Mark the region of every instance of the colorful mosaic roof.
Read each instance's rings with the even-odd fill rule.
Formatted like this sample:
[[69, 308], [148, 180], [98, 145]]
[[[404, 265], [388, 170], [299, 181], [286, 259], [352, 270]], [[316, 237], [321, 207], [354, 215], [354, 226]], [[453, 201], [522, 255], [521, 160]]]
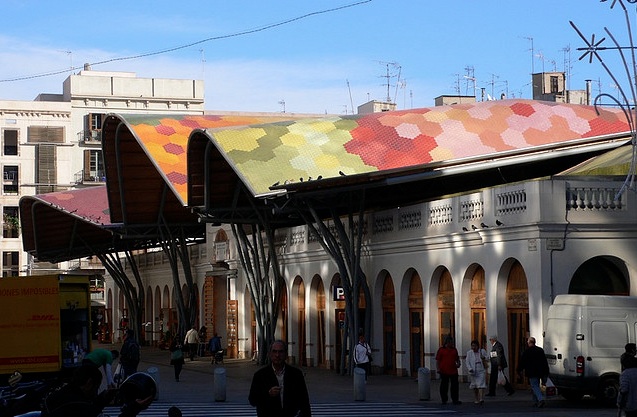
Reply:
[[629, 175], [634, 150], [632, 145], [626, 145], [590, 159], [557, 175], [558, 176], [625, 176]]
[[289, 120], [282, 116], [279, 121], [269, 116], [169, 116], [127, 115], [123, 116], [147, 153], [183, 202], [187, 202], [186, 148], [189, 135], [195, 128], [203, 129], [256, 195], [267, 193], [273, 184], [319, 177], [325, 178], [373, 172], [418, 166], [441, 161], [452, 161], [507, 151], [530, 149], [538, 146], [563, 143], [575, 140], [622, 133], [630, 131], [622, 113], [615, 109], [602, 110], [598, 116], [594, 107], [527, 100], [503, 100], [362, 115]]
[[219, 128], [257, 124], [290, 119], [288, 117], [280, 116], [273, 116], [197, 115], [122, 115], [141, 145], [183, 203], [187, 202], [187, 154], [186, 150], [189, 136], [194, 129]]
[[64, 211], [86, 221], [97, 225], [106, 226], [111, 224], [107, 195], [106, 186], [97, 186], [88, 188], [66, 191], [54, 192], [37, 195], [37, 198], [53, 207]]
[[319, 177], [327, 178], [341, 175], [339, 171], [347, 175], [397, 169], [487, 155], [505, 151], [531, 149], [535, 147], [625, 132], [629, 129], [620, 110], [604, 110], [598, 115], [593, 107], [526, 100], [503, 100], [469, 104], [370, 114], [361, 116], [339, 117], [281, 122], [238, 129], [207, 132], [256, 194], [267, 193], [273, 184]]

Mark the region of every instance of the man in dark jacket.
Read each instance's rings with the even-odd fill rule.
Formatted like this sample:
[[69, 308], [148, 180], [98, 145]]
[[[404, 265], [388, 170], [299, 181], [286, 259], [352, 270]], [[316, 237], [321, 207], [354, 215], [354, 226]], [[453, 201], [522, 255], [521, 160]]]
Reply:
[[249, 403], [257, 408], [257, 417], [311, 417], [311, 410], [307, 388], [303, 374], [301, 370], [286, 364], [287, 354], [287, 347], [284, 341], [277, 340], [272, 345], [269, 352], [271, 364], [260, 369], [254, 374], [249, 394]]
[[529, 380], [535, 405], [540, 408], [545, 406], [544, 398], [540, 387], [540, 379], [546, 381], [549, 371], [548, 361], [547, 361], [544, 350], [540, 347], [536, 346], [536, 341], [534, 337], [530, 337], [527, 341], [528, 348], [522, 353], [517, 370], [518, 374], [522, 377], [524, 373]]
[[491, 397], [495, 396], [499, 371], [503, 371], [505, 378], [505, 383], [504, 388], [509, 396], [515, 392], [507, 376], [505, 370], [508, 366], [504, 352], [503, 345], [498, 340], [497, 335], [492, 335], [489, 339], [492, 345], [490, 353], [490, 375], [488, 389], [488, 394], [485, 396]]
[[141, 358], [139, 345], [135, 339], [133, 329], [129, 329], [125, 331], [123, 346], [120, 350], [119, 362], [122, 366], [124, 375], [121, 379], [120, 383], [129, 376], [137, 372], [137, 369]]
[[636, 357], [637, 353], [637, 345], [634, 343], [627, 343], [625, 346], [625, 352], [621, 355], [620, 360], [621, 369], [622, 373], [625, 369], [635, 367], [637, 359]]

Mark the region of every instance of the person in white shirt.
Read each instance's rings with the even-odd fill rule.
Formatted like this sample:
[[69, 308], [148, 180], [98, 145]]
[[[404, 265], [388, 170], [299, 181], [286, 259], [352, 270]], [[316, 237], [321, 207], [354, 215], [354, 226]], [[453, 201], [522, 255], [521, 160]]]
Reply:
[[364, 335], [360, 334], [358, 342], [354, 349], [354, 360], [356, 367], [363, 369], [365, 372], [365, 378], [367, 381], [367, 377], [371, 372], [371, 349], [370, 345], [366, 341]]
[[466, 354], [466, 359], [465, 363], [469, 374], [469, 388], [474, 390], [474, 403], [481, 405], [484, 403], [484, 391], [486, 387], [486, 370], [485, 365], [488, 359], [488, 355], [485, 349], [480, 348], [477, 340], [473, 340], [471, 343], [471, 349]]
[[190, 361], [193, 361], [198, 349], [199, 345], [199, 341], [200, 341], [198, 332], [194, 324], [193, 327], [187, 332], [185, 337], [184, 344], [188, 346], [189, 351], [189, 355]]

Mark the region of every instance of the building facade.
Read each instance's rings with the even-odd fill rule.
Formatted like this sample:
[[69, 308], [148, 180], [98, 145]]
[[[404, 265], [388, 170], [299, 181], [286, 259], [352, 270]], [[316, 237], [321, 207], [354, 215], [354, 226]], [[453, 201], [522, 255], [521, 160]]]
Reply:
[[[541, 346], [546, 311], [557, 294], [584, 293], [635, 295], [637, 257], [633, 249], [637, 243], [635, 205], [635, 193], [628, 191], [616, 199], [622, 181], [556, 177], [506, 185], [385, 211], [368, 213], [365, 217], [362, 265], [372, 292], [372, 309], [373, 323], [370, 341], [374, 354], [376, 371], [400, 375], [415, 375], [419, 367], [435, 368], [434, 354], [446, 335], [454, 336], [460, 353], [469, 350], [471, 339], [486, 345], [489, 334], [497, 334], [504, 345], [511, 364], [515, 364], [529, 336], [535, 336]], [[338, 299], [339, 272], [335, 264], [312, 238], [306, 226], [283, 229], [277, 236], [277, 247], [286, 283], [278, 336], [288, 340], [291, 360], [299, 365], [339, 368], [344, 359], [340, 357], [344, 303]], [[256, 332], [249, 293], [230, 230], [223, 226], [208, 226], [207, 245], [192, 248], [191, 257], [198, 296], [198, 324], [221, 334], [231, 356], [250, 358], [256, 348]], [[147, 339], [158, 341], [158, 331], [175, 330], [172, 275], [162, 252], [141, 254], [138, 261], [146, 290]], [[118, 290], [110, 282], [107, 286], [109, 303], [113, 299], [117, 311]], [[511, 380], [518, 377], [511, 371]]]
[[203, 114], [204, 85], [202, 80], [139, 78], [134, 73], [93, 71], [87, 66], [83, 71], [69, 76], [64, 82], [62, 94], [41, 94], [33, 101], [0, 101], [0, 146], [3, 181], [0, 193], [0, 206], [3, 232], [0, 242], [2, 276], [14, 276], [90, 267], [90, 262], [74, 262], [55, 265], [36, 263], [21, 248], [18, 213], [18, 202], [21, 197], [55, 191], [60, 191], [105, 184], [101, 142], [102, 118], [109, 113], [156, 113]]

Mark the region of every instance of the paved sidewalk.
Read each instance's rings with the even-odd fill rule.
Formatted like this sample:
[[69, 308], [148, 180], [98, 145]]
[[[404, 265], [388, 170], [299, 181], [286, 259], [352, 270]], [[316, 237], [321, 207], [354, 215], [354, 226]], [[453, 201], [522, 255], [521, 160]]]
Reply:
[[[401, 377], [386, 375], [371, 375], [365, 387], [366, 393], [365, 402], [419, 404], [426, 408], [434, 407], [464, 415], [486, 415], [507, 414], [507, 417], [527, 415], [531, 412], [538, 412], [545, 415], [551, 415], [559, 410], [559, 416], [582, 415], [583, 410], [597, 417], [616, 415], [616, 410], [602, 408], [590, 400], [572, 404], [560, 397], [548, 400], [546, 409], [531, 408], [531, 393], [519, 389], [513, 396], [507, 396], [503, 388], [498, 388], [498, 395], [493, 398], [486, 398], [483, 406], [473, 404], [473, 394], [466, 383], [460, 384], [460, 399], [463, 403], [459, 405], [442, 405], [439, 396], [439, 384], [437, 380], [430, 381], [430, 401], [420, 401], [417, 379], [410, 377]], [[173, 367], [169, 365], [170, 355], [169, 351], [151, 347], [142, 347], [142, 362], [139, 367], [139, 371], [146, 371], [150, 368], [156, 368], [159, 376], [159, 397], [157, 402], [169, 405], [173, 403], [215, 403], [214, 394], [215, 369], [223, 367], [226, 373], [226, 404], [246, 404], [252, 376], [259, 366], [249, 360], [226, 359], [224, 365], [211, 365], [209, 356], [196, 358], [192, 362], [187, 359], [180, 377], [180, 383], [174, 380]], [[305, 375], [312, 404], [333, 404], [354, 402], [353, 376], [339, 376], [335, 371], [310, 367], [302, 369]]]

